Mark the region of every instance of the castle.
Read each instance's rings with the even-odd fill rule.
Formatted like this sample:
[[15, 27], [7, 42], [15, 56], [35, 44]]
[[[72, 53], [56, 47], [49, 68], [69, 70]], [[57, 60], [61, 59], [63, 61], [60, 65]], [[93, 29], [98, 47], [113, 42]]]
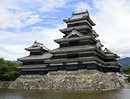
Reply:
[[95, 24], [90, 18], [88, 11], [84, 11], [86, 12], [77, 13], [73, 13], [71, 17], [67, 19], [64, 19], [64, 21], [67, 25], [67, 28], [61, 29], [59, 30], [64, 34], [63, 38], [55, 40], [55, 42], [59, 44], [61, 46], [60, 47], [53, 50], [51, 50], [47, 49], [44, 45], [36, 41], [35, 41], [33, 45], [24, 49], [30, 52], [30, 55], [25, 57], [19, 58], [18, 60], [23, 62], [22, 66], [18, 67], [18, 69], [21, 69], [21, 75], [34, 74], [38, 74], [43, 75], [49, 73], [47, 72], [55, 71], [59, 71], [63, 70], [70, 71], [74, 71], [82, 69], [92, 70], [94, 69], [98, 70], [102, 72], [120, 72], [120, 68], [123, 66], [117, 62], [117, 58], [121, 58], [118, 55], [112, 52], [108, 49], [106, 47], [103, 51], [103, 46], [100, 41], [96, 38], [99, 36], [93, 29], [93, 26], [95, 26]]

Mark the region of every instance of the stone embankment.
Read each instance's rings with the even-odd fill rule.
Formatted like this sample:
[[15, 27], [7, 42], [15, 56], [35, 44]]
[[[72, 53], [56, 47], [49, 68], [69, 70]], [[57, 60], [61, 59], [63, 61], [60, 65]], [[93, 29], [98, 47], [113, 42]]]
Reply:
[[67, 90], [109, 90], [123, 88], [125, 87], [125, 83], [123, 79], [120, 77], [119, 77], [114, 73], [103, 73], [96, 70], [80, 70], [76, 71], [65, 71], [51, 72], [46, 75], [22, 75], [15, 81], [11, 84], [10, 84], [9, 88], [14, 89], [50, 89]]
[[130, 83], [127, 83], [127, 88], [130, 88]]
[[10, 83], [14, 83], [11, 81], [0, 81], [0, 88], [7, 88], [12, 84]]

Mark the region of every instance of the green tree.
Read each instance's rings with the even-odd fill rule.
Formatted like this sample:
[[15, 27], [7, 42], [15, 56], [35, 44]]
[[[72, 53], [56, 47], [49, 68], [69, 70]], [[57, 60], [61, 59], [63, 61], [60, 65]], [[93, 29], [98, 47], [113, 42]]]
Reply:
[[123, 68], [123, 72], [127, 74], [130, 74], [130, 66], [127, 66]]
[[20, 74], [20, 70], [17, 69], [18, 66], [22, 64], [20, 64], [14, 63], [10, 61], [7, 61], [2, 58], [0, 58], [0, 80], [3, 81], [12, 81], [16, 79]]
[[129, 74], [128, 78], [125, 80], [130, 83], [130, 66], [127, 66], [123, 68], [123, 72], [127, 74]]

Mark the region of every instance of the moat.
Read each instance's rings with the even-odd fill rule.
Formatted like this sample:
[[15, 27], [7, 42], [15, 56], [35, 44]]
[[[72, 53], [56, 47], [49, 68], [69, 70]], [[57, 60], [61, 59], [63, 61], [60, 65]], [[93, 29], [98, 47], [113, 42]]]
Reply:
[[20, 90], [4, 89], [0, 89], [0, 99], [129, 99], [130, 95], [130, 89], [121, 89], [117, 90], [105, 91], [66, 91], [50, 90]]

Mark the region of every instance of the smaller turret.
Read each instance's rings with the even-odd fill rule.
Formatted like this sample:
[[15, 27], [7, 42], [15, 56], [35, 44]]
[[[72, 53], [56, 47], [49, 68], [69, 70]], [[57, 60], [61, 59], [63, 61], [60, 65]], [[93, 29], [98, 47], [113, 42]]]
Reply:
[[44, 43], [40, 43], [36, 41], [35, 41], [33, 45], [27, 48], [25, 48], [25, 50], [30, 51], [30, 55], [28, 56], [23, 57], [18, 59], [20, 61], [22, 61], [22, 66], [18, 67], [18, 69], [21, 69], [21, 74], [44, 74], [48, 73], [48, 68], [49, 64], [44, 63], [44, 60], [48, 59], [53, 55], [49, 53], [49, 49], [46, 48], [43, 44]]
[[44, 51], [46, 52], [50, 50], [46, 48], [43, 44], [44, 43], [40, 43], [36, 41], [35, 41], [33, 45], [27, 48], [25, 48], [25, 50], [30, 51], [34, 52], [32, 51], [39, 51], [37, 50], [41, 51], [39, 50]]

